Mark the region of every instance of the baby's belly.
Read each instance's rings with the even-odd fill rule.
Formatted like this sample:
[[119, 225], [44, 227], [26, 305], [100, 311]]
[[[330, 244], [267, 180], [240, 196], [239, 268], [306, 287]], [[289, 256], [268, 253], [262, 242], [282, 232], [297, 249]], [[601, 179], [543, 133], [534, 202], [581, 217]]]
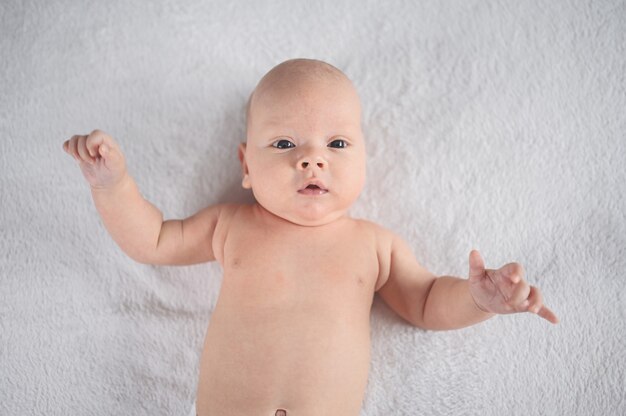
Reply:
[[220, 415], [275, 415], [277, 408], [286, 410], [288, 416], [327, 415], [358, 416], [366, 385], [370, 358], [369, 317], [371, 297], [353, 292], [340, 298], [333, 298], [338, 294], [317, 295], [312, 292], [308, 298], [289, 302], [284, 299], [276, 301], [258, 299], [243, 303], [240, 293], [232, 292], [227, 284], [223, 288], [208, 329], [201, 361], [197, 400], [197, 412], [199, 416]]

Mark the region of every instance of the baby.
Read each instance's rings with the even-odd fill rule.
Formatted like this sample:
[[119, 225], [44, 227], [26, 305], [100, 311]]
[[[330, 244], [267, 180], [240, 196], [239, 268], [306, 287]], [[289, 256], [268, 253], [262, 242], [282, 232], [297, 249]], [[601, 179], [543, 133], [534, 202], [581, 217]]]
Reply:
[[359, 96], [350, 80], [337, 68], [318, 60], [296, 59], [280, 63], [261, 79], [248, 102], [246, 142], [238, 147], [244, 188], [253, 190], [255, 204], [222, 204], [208, 207], [183, 220], [164, 220], [160, 211], [142, 197], [133, 179], [128, 175], [123, 154], [115, 140], [101, 130], [73, 137], [63, 144], [64, 150], [75, 158], [91, 188], [94, 203], [109, 233], [122, 250], [139, 263], [181, 265], [218, 260], [224, 273], [221, 291], [206, 334], [201, 360], [197, 394], [197, 415], [246, 415], [343, 416], [359, 414], [367, 382], [370, 357], [370, 311], [375, 291], [400, 316], [416, 327], [434, 330], [461, 328], [488, 319], [494, 315], [529, 311], [555, 324], [558, 317], [543, 304], [541, 291], [525, 282], [523, 267], [514, 262], [497, 269], [486, 269], [478, 250], [469, 253], [469, 279], [434, 275], [419, 264], [407, 244], [395, 234], [371, 222], [349, 217], [348, 210], [364, 188], [366, 157]]

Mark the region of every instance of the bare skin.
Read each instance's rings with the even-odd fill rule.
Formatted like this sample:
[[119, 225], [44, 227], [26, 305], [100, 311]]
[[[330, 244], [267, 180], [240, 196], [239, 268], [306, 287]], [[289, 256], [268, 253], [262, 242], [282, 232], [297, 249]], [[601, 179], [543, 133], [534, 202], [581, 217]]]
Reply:
[[366, 385], [370, 359], [369, 314], [375, 291], [397, 313], [415, 327], [437, 330], [460, 328], [488, 319], [496, 314], [531, 312], [555, 324], [559, 319], [544, 305], [540, 290], [526, 283], [522, 266], [512, 262], [496, 270], [485, 268], [481, 255], [474, 249], [469, 255], [469, 279], [433, 275], [418, 263], [407, 244], [399, 237], [371, 222], [351, 218], [347, 212], [365, 183], [365, 148], [360, 122], [360, 102], [352, 84], [341, 72], [318, 61], [299, 60], [286, 62], [274, 68], [260, 82], [250, 100], [246, 143], [239, 147], [244, 187], [252, 190], [258, 203], [251, 205], [226, 204], [208, 207], [185, 220], [164, 220], [160, 211], [142, 197], [127, 171], [123, 155], [115, 139], [100, 131], [73, 137], [64, 143], [65, 151], [76, 158], [91, 188], [94, 202], [111, 236], [129, 256], [140, 262], [154, 264], [189, 264], [217, 260], [223, 267], [224, 277], [217, 305], [211, 317], [201, 357], [197, 396], [197, 415], [359, 415]]

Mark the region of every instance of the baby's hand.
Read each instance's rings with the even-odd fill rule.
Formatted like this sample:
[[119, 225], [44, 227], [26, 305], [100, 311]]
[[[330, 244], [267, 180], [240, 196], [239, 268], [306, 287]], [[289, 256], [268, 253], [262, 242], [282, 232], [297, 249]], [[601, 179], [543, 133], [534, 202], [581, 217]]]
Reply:
[[126, 167], [124, 157], [117, 144], [112, 137], [103, 132], [95, 129], [90, 135], [76, 135], [63, 143], [63, 149], [78, 161], [82, 172], [84, 176], [92, 188], [108, 188], [113, 186], [120, 182], [126, 174]]
[[502, 314], [525, 312], [535, 313], [554, 324], [560, 321], [550, 309], [543, 305], [543, 299], [539, 289], [528, 284], [523, 278], [524, 272], [522, 266], [517, 263], [510, 263], [497, 270], [485, 269], [483, 260], [478, 250], [473, 250], [470, 254], [469, 262], [470, 266], [469, 279], [470, 292], [477, 306], [487, 312]]

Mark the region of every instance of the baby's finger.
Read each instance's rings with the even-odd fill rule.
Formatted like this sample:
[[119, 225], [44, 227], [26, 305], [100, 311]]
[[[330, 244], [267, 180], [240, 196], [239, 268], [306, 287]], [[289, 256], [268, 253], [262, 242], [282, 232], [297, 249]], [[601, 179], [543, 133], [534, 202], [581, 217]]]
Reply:
[[537, 314], [540, 310], [543, 305], [543, 297], [540, 290], [534, 286], [530, 286], [530, 292], [528, 298], [529, 303], [528, 308], [529, 312]]
[[72, 155], [71, 154], [70, 148], [71, 138], [67, 140], [63, 143], [63, 149], [68, 155]]
[[103, 156], [100, 150], [101, 146], [106, 144], [112, 140], [107, 140], [109, 136], [105, 133], [101, 131], [96, 129], [91, 132], [87, 137], [87, 147], [89, 154], [94, 157]]
[[526, 281], [522, 281], [513, 286], [513, 289], [510, 295], [508, 302], [516, 311], [526, 311], [530, 305], [530, 301], [526, 303], [531, 293], [531, 288]]
[[520, 282], [523, 278], [524, 274], [524, 270], [522, 265], [518, 263], [509, 263], [501, 268], [503, 275], [506, 276], [511, 283], [516, 284]]
[[478, 250], [472, 250], [469, 255], [469, 280], [472, 282], [480, 282], [484, 278], [485, 274], [485, 268], [484, 261]]
[[75, 135], [69, 140], [67, 145], [66, 152], [75, 158], [75, 160], [79, 161], [80, 159], [77, 148], [78, 140], [81, 136], [79, 135]]
[[528, 308], [528, 312], [534, 313], [543, 318], [554, 324], [558, 323], [559, 321], [558, 317], [547, 307], [543, 305], [543, 297], [540, 290], [537, 287], [531, 286], [530, 294], [528, 298], [529, 305]]
[[95, 158], [93, 158], [87, 148], [87, 139], [84, 135], [78, 139], [77, 144], [77, 150], [80, 157], [82, 161], [92, 164], [95, 163]]
[[553, 324], [558, 324], [559, 320], [555, 313], [545, 306], [542, 306], [538, 313], [538, 316], [542, 317], [542, 318], [547, 320]]

